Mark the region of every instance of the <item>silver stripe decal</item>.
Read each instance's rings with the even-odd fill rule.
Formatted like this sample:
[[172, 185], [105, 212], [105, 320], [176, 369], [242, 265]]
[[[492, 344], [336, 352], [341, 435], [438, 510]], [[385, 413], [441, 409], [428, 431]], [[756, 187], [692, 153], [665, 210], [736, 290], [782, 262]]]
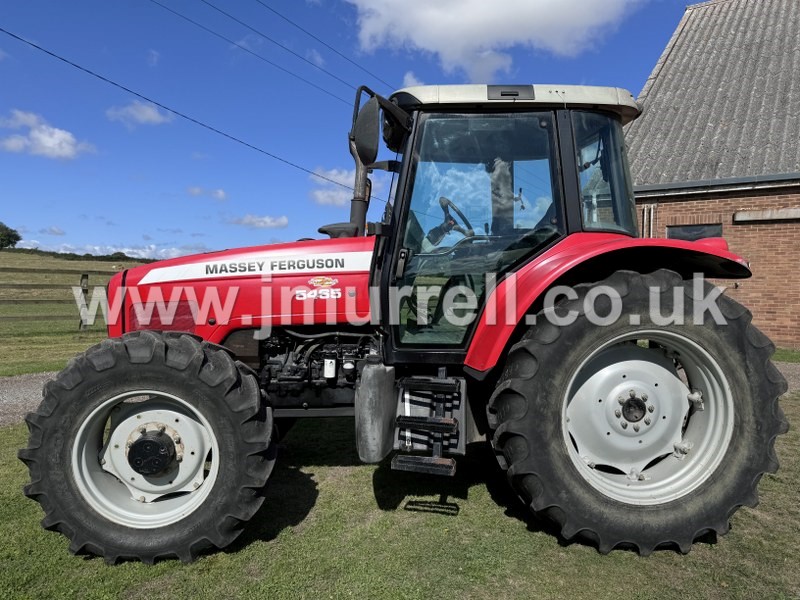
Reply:
[[139, 284], [149, 284], [192, 280], [223, 279], [247, 276], [254, 277], [284, 275], [313, 274], [324, 274], [344, 272], [369, 272], [373, 251], [350, 252], [302, 254], [279, 252], [271, 252], [256, 254], [243, 254], [233, 255], [223, 260], [207, 261], [167, 267], [158, 267], [151, 270], [140, 280]]

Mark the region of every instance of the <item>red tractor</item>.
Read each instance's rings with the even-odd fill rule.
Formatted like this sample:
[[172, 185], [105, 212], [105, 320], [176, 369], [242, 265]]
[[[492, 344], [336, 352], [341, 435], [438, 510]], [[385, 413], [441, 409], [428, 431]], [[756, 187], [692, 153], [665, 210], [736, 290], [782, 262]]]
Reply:
[[[756, 504], [759, 477], [778, 468], [773, 441], [789, 427], [777, 402], [787, 385], [770, 360], [774, 345], [751, 323], [751, 314], [705, 279], [748, 278], [749, 266], [719, 238], [694, 242], [640, 238], [621, 128], [640, 114], [631, 93], [616, 88], [525, 85], [413, 86], [384, 99], [366, 88], [359, 89], [349, 141], [356, 168], [350, 221], [319, 228], [325, 239], [223, 251], [174, 259], [126, 270], [109, 282], [109, 338], [76, 358], [46, 387], [40, 408], [27, 417], [31, 442], [20, 454], [32, 477], [24, 493], [42, 504], [45, 526], [71, 538], [70, 551], [151, 562], [163, 556], [191, 561], [206, 549], [229, 545], [259, 508], [274, 463], [279, 430], [298, 417], [353, 416], [359, 457], [366, 463], [390, 462], [393, 469], [450, 477], [469, 443], [490, 443], [512, 487], [531, 511], [554, 521], [564, 538], [582, 537], [605, 553], [620, 545], [645, 554], [668, 545], [686, 553], [698, 535], [725, 533], [738, 506]], [[365, 222], [372, 191], [369, 174], [379, 168], [397, 175], [395, 200], [378, 223]], [[380, 140], [403, 160], [376, 161]]]

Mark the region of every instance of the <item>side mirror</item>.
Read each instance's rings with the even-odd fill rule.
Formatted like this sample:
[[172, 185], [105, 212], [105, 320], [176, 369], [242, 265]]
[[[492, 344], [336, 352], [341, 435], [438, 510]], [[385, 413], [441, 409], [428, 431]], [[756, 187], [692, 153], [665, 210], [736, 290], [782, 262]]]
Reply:
[[362, 164], [366, 166], [374, 163], [377, 157], [380, 132], [380, 108], [379, 103], [376, 97], [372, 97], [363, 105], [359, 112], [352, 129], [351, 138], [353, 140], [358, 157]]

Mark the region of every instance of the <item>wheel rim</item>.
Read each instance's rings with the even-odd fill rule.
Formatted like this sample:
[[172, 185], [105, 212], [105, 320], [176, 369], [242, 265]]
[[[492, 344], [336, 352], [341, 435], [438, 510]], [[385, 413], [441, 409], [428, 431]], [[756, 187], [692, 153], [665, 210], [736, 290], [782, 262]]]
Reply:
[[[654, 330], [634, 332], [614, 338], [597, 349], [583, 361], [570, 382], [563, 406], [562, 429], [568, 452], [577, 470], [586, 481], [606, 496], [621, 502], [639, 505], [652, 505], [668, 502], [689, 494], [715, 472], [727, 451], [733, 432], [733, 398], [728, 381], [716, 360], [696, 342], [679, 333]], [[647, 348], [640, 344], [648, 340]]]
[[[205, 417], [185, 400], [168, 393], [151, 390], [135, 390], [112, 397], [93, 410], [82, 424], [73, 444], [71, 462], [74, 479], [82, 496], [95, 511], [115, 523], [134, 528], [156, 528], [172, 524], [186, 517], [203, 503], [214, 486], [219, 469], [219, 449], [213, 430]], [[167, 465], [157, 473], [144, 473], [137, 456], [131, 456], [131, 449], [143, 446], [149, 439], [164, 439], [164, 446], [172, 445]]]

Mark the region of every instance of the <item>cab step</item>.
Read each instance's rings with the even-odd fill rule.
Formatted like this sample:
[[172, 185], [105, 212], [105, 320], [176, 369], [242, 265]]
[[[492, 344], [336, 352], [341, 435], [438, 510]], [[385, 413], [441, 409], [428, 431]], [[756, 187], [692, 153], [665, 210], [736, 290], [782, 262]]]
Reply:
[[446, 367], [439, 367], [437, 376], [418, 376], [404, 377], [398, 381], [398, 395], [394, 447], [398, 451], [391, 463], [391, 469], [447, 476], [454, 476], [456, 465], [455, 459], [443, 455], [463, 455], [465, 451], [465, 433], [462, 429], [466, 418], [466, 384], [463, 378], [448, 376]]
[[420, 391], [450, 394], [457, 394], [461, 387], [461, 379], [446, 377], [429, 377], [416, 376], [412, 377], [404, 377], [399, 380], [399, 386], [405, 390], [410, 392], [415, 391]]
[[456, 471], [456, 462], [454, 458], [439, 457], [398, 454], [394, 456], [391, 462], [391, 468], [395, 470], [422, 473], [443, 476], [453, 476]]
[[443, 417], [415, 416], [411, 416], [399, 415], [396, 420], [397, 428], [422, 431], [445, 434], [455, 434], [458, 430], [458, 420], [454, 418]]

